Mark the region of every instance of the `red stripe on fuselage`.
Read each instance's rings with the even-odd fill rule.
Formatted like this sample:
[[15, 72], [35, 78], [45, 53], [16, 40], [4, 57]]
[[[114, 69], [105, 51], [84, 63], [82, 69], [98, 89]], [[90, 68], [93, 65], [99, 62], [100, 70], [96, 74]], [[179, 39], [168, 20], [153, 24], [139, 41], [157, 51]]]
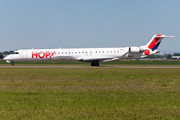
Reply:
[[[154, 38], [150, 44], [149, 44], [148, 48], [151, 49], [153, 48], [160, 38]], [[157, 34], [156, 37], [161, 36], [160, 34]]]

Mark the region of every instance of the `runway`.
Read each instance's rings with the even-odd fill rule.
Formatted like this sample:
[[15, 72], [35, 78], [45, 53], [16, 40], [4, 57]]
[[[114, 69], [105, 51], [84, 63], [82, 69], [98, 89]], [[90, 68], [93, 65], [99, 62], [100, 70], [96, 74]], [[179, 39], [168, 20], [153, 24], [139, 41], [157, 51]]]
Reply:
[[180, 66], [166, 66], [168, 65], [164, 66], [159, 66], [161, 65], [155, 66], [139, 66], [135, 65], [137, 66], [131, 65], [127, 65], [123, 66], [101, 66], [97, 67], [87, 66], [0, 66], [0, 68], [180, 68]]

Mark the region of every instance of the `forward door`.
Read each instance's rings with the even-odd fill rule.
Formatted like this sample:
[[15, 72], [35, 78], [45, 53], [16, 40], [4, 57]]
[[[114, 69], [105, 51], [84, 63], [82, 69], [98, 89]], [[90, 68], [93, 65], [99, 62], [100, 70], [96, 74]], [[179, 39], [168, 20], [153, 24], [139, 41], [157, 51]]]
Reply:
[[22, 59], [26, 59], [27, 57], [27, 50], [22, 50]]

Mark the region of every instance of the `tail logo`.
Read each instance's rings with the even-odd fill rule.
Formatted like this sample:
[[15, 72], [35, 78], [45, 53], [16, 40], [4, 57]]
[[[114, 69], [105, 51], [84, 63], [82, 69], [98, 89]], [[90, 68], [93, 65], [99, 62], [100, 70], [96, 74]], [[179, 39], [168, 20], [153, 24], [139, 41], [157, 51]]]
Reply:
[[[161, 34], [157, 34], [153, 39], [151, 43], [149, 44], [148, 48], [152, 50], [152, 51], [156, 50], [161, 42], [160, 40], [159, 42], [160, 36], [163, 36]], [[159, 37], [159, 38], [158, 39], [158, 37]]]

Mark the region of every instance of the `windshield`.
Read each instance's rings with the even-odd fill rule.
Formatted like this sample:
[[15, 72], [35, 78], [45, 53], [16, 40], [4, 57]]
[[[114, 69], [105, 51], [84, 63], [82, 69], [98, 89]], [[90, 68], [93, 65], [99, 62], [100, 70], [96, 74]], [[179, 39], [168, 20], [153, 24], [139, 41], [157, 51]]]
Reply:
[[14, 54], [19, 54], [19, 52], [14, 52]]

